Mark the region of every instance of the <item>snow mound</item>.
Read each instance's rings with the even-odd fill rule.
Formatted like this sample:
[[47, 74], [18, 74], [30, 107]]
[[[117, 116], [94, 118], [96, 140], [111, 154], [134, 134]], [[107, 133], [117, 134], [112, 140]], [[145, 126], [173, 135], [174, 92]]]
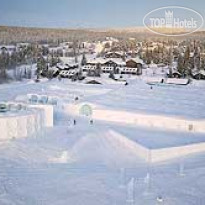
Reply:
[[71, 152], [71, 158], [76, 161], [89, 162], [93, 163], [97, 162], [99, 163], [100, 162], [107, 165], [108, 166], [123, 166], [123, 164], [128, 162], [132, 162], [132, 163], [139, 159], [133, 151], [134, 150], [127, 149], [126, 143], [122, 143], [114, 137], [113, 136], [113, 132], [109, 131], [107, 131], [97, 135], [97, 134], [92, 133], [87, 135], [86, 136], [81, 138], [72, 148], [70, 154]]

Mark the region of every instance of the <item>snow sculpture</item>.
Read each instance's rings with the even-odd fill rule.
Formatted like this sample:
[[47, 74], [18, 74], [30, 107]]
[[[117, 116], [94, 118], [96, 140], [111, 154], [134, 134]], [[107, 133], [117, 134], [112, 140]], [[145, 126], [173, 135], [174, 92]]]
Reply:
[[37, 103], [38, 101], [38, 96], [34, 94], [32, 94], [30, 95], [29, 93], [28, 97], [29, 103]]
[[43, 104], [47, 104], [48, 102], [48, 96], [44, 95], [42, 95], [38, 97], [38, 103]]
[[129, 182], [127, 186], [127, 195], [126, 204], [129, 205], [134, 205], [134, 185], [135, 181], [133, 177]]
[[83, 105], [80, 109], [80, 114], [87, 117], [91, 117], [93, 113], [91, 106], [87, 104]]
[[59, 104], [58, 103], [58, 99], [54, 97], [49, 97], [48, 100], [48, 104], [55, 105]]

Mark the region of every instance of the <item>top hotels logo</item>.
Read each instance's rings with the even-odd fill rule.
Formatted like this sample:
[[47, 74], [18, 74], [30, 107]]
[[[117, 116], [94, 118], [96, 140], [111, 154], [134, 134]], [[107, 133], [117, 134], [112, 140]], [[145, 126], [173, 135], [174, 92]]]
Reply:
[[204, 20], [202, 16], [197, 12], [192, 9], [187, 8], [183, 7], [169, 6], [171, 7], [164, 7], [156, 9], [150, 12], [144, 17], [143, 22], [145, 27], [152, 32], [153, 32], [160, 35], [169, 36], [181, 36], [190, 34], [197, 31], [203, 26]]

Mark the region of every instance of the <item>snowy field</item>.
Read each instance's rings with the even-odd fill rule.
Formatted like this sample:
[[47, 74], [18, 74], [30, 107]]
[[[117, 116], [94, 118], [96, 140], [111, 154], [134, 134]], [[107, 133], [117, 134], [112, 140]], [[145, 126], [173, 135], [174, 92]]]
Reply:
[[[153, 205], [157, 204], [178, 205], [203, 205], [205, 201], [205, 152], [184, 155], [155, 163], [143, 159], [143, 148], [138, 154], [138, 150], [132, 148], [133, 143], [151, 150], [205, 143], [205, 133], [171, 130], [162, 127], [158, 129], [145, 126], [132, 125], [125, 122], [118, 123], [108, 120], [95, 119], [92, 125], [90, 119], [80, 115], [72, 115], [73, 110], [67, 111], [67, 105], [88, 104], [93, 105], [93, 116], [95, 111], [95, 106], [102, 109], [116, 111], [173, 117], [191, 120], [205, 120], [205, 97], [204, 93], [205, 86], [203, 82], [194, 82], [186, 86], [153, 86], [153, 90], [145, 82], [143, 78], [128, 78], [128, 87], [107, 79], [104, 85], [87, 85], [78, 82], [72, 83], [64, 78], [61, 82], [55, 80], [36, 83], [32, 81], [25, 81], [20, 83], [0, 85], [0, 101], [24, 100], [26, 95], [32, 93], [56, 96], [59, 100], [58, 105], [54, 107], [54, 126], [44, 130], [43, 135], [32, 138], [22, 138], [4, 141], [0, 141], [0, 204], [5, 205], [121, 205]], [[163, 197], [163, 202], [157, 201], [157, 197]], [[77, 125], [72, 125], [75, 118]], [[115, 133], [120, 134], [118, 139]], [[76, 103], [75, 97], [79, 97]]]

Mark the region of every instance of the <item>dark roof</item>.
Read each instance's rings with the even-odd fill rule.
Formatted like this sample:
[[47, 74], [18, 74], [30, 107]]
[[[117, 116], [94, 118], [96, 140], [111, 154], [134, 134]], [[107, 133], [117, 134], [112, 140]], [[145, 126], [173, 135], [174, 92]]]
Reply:
[[87, 84], [101, 84], [101, 83], [95, 80], [91, 80], [87, 82], [85, 83]]

